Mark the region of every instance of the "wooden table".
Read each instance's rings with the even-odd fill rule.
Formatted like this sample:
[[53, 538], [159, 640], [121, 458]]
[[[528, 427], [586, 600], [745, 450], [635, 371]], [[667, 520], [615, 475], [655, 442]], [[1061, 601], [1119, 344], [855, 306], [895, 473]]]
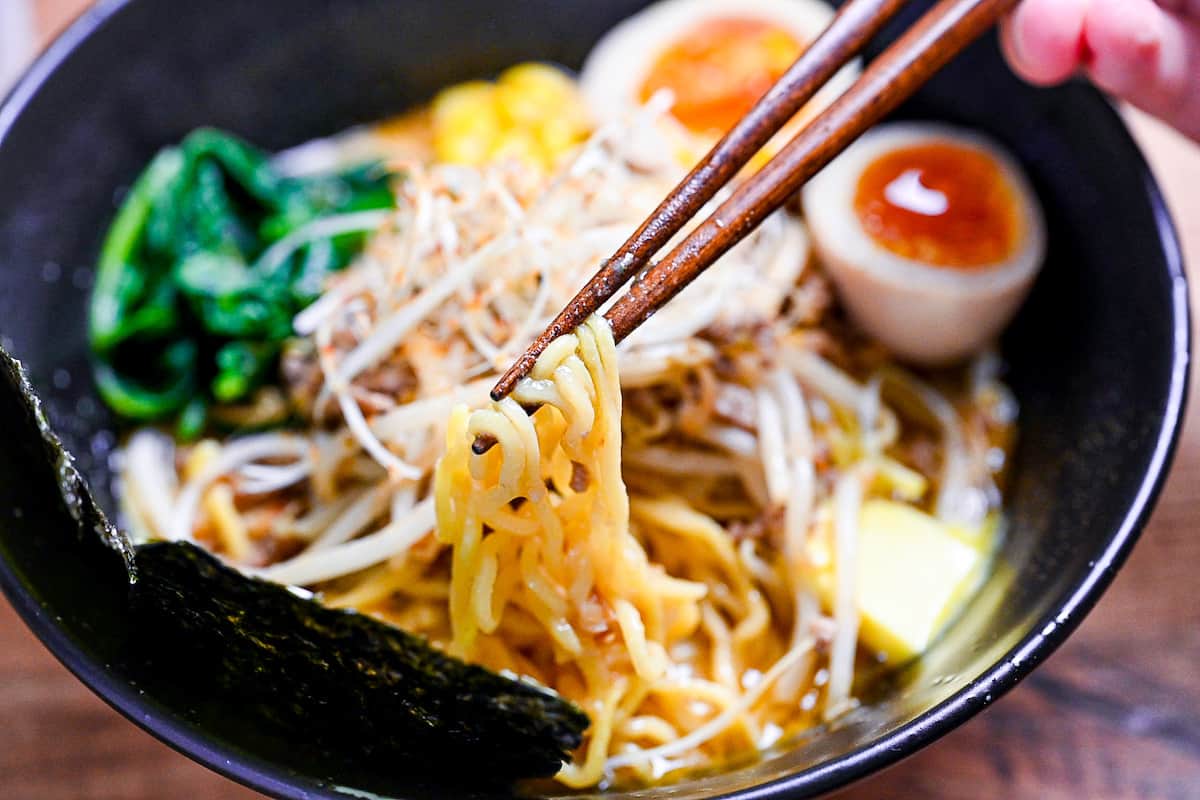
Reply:
[[[894, 800], [902, 798], [1037, 798], [1041, 799], [1200, 798], [1200, 599], [1197, 595], [1200, 543], [1200, 403], [1194, 390], [1179, 455], [1155, 514], [1128, 564], [1088, 619], [1061, 650], [1001, 702], [934, 745], [883, 774], [837, 795], [840, 800]], [[5, 602], [0, 606], [0, 798], [71, 800], [164, 800], [168, 798], [252, 798], [260, 796], [217, 776], [167, 748], [119, 716], [69, 675], [28, 631]], [[1133, 116], [1134, 126], [1164, 185], [1191, 259], [1200, 259], [1200, 150], [1145, 118]], [[36, 0], [41, 34], [46, 37], [83, 4], [83, 0]], [[1194, 282], [1194, 300], [1200, 305], [1200, 282]]]

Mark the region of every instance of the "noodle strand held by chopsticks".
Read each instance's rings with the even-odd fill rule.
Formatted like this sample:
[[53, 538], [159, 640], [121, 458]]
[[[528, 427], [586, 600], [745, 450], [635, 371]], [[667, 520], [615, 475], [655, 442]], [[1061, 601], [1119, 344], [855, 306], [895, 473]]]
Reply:
[[[707, 747], [721, 753], [721, 737], [757, 739], [761, 726], [751, 711], [779, 676], [792, 673], [810, 656], [811, 640], [785, 641], [790, 632], [774, 628], [770, 608], [721, 525], [676, 498], [637, 498], [632, 519], [621, 472], [621, 395], [611, 330], [596, 316], [574, 333], [554, 341], [510, 398], [473, 412], [457, 407], [448, 426], [446, 453], [436, 467], [434, 489], [439, 538], [453, 548], [449, 600], [453, 652], [470, 659], [500, 652], [491, 642], [514, 614], [541, 626], [553, 652], [539, 661], [554, 665], [552, 684], [590, 712], [593, 728], [578, 758], [562, 770], [558, 779], [570, 786], [591, 786], [616, 769], [643, 770], [649, 761], [697, 756]], [[708, 576], [701, 584], [672, 576], [650, 560], [646, 545], [665, 546], [664, 535], [686, 543], [690, 568]], [[627, 718], [652, 717], [671, 729], [693, 731], [686, 737], [643, 751], [640, 735], [625, 735]], [[776, 402], [768, 397], [780, 446], [806, 443], [801, 420], [788, 422], [788, 438]], [[677, 655], [698, 637], [708, 641], [708, 657], [691, 662], [682, 673]], [[513, 570], [522, 576], [500, 603], [495, 598], [498, 577]], [[704, 687], [712, 684], [687, 678], [695, 669], [723, 687], [720, 699]], [[468, 443], [483, 434], [497, 443], [480, 455]], [[587, 475], [586, 483], [555, 476], [557, 465], [570, 463], [572, 476]], [[585, 585], [565, 564], [588, 564]], [[519, 405], [532, 397], [541, 404], [530, 417]], [[758, 679], [746, 678], [750, 665], [762, 664]], [[621, 696], [642, 699], [625, 707]], [[715, 717], [702, 712], [717, 702]], [[709, 586], [722, 590], [709, 601]], [[852, 649], [856, 632], [846, 634]], [[644, 526], [650, 540], [637, 535]]]
[[[703, 593], [703, 586], [686, 596], [664, 581], [630, 528], [629, 505], [620, 470], [621, 397], [612, 332], [601, 318], [594, 318], [574, 334], [562, 337], [542, 355], [534, 373], [506, 400], [470, 414], [463, 407], [454, 412], [449, 428], [446, 454], [438, 464], [435, 479], [439, 537], [453, 546], [450, 607], [455, 650], [468, 659], [480, 646], [480, 641], [503, 625], [505, 615], [522, 611], [546, 627], [560, 671], [576, 673], [582, 680], [580, 700], [593, 716], [593, 727], [582, 760], [565, 768], [560, 778], [570, 786], [594, 785], [602, 776], [609, 750], [607, 740], [616, 726], [614, 688], [628, 679], [648, 686], [664, 679], [669, 666], [665, 619], [687, 615], [682, 607]], [[487, 512], [484, 504], [506, 503], [521, 498], [521, 520], [540, 520], [537, 530], [503, 528], [506, 516]], [[503, 604], [494, 604], [488, 595], [500, 571], [516, 569], [525, 577]], [[546, 472], [558, 459], [576, 465], [572, 471], [587, 476], [586, 484], [575, 483], [570, 490], [556, 484]], [[589, 564], [590, 585], [558, 582], [564, 560]], [[482, 433], [491, 436], [498, 444], [481, 456], [470, 451], [467, 440]], [[544, 404], [530, 417], [516, 404], [534, 393]], [[623, 677], [612, 669], [623, 659], [632, 666], [632, 675]], [[563, 601], [582, 597], [584, 608]], [[492, 520], [485, 530], [481, 519]]]

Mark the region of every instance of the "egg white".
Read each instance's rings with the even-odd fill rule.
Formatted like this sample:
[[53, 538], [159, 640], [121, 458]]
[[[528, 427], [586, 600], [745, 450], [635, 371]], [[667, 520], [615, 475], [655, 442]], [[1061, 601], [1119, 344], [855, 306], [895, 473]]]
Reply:
[[[981, 350], [999, 335], [1023, 302], [1045, 257], [1046, 239], [1044, 216], [1039, 202], [1021, 168], [1002, 146], [980, 133], [938, 123], [916, 122], [887, 124], [872, 129], [807, 184], [803, 192], [803, 208], [816, 251], [836, 287], [841, 300], [856, 323], [901, 358], [918, 364], [936, 366], [957, 362]], [[899, 149], [938, 142], [966, 147], [983, 153], [993, 160], [1012, 192], [1019, 219], [1019, 238], [1012, 254], [1004, 260], [966, 270], [943, 267], [900, 256], [879, 244], [863, 227], [854, 208], [854, 195], [863, 172], [880, 157]]]

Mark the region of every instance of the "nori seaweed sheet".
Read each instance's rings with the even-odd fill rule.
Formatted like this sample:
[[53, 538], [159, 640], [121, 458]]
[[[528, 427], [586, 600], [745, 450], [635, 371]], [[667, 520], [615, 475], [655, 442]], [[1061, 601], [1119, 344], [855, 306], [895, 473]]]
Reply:
[[130, 645], [129, 659], [160, 679], [164, 674], [194, 697], [218, 696], [221, 707], [237, 709], [239, 727], [256, 726], [264, 737], [280, 737], [344, 761], [434, 777], [458, 785], [502, 785], [518, 779], [552, 775], [578, 744], [590, 720], [580, 709], [546, 688], [471, 665], [436, 650], [423, 639], [355, 612], [329, 609], [285, 587], [247, 577], [192, 544], [160, 542], [136, 546], [106, 518], [47, 420], [20, 364], [0, 348], [0, 376], [20, 396], [40, 432], [47, 463], [54, 471], [64, 503], [83, 536], [95, 536], [119, 554], [130, 578], [127, 612], [139, 634]]
[[567, 751], [577, 747], [588, 717], [545, 689], [446, 656], [415, 636], [358, 613], [330, 609], [297, 596], [283, 586], [245, 577], [194, 545], [183, 543], [155, 543], [137, 547], [135, 606], [169, 641], [168, 651], [189, 651], [189, 671], [217, 675], [222, 689], [305, 740], [344, 747], [351, 741], [364, 758], [391, 758], [436, 771], [460, 769], [464, 762], [485, 774], [518, 777], [553, 775]]

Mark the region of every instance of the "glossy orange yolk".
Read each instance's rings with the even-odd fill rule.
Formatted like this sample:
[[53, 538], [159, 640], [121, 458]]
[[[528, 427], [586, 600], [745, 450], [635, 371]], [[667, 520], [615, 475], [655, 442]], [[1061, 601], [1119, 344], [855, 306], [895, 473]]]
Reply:
[[801, 52], [804, 45], [786, 30], [768, 21], [744, 18], [726, 17], [705, 20], [690, 29], [658, 55], [641, 86], [639, 99], [644, 102], [660, 89], [669, 89], [674, 97], [673, 115], [685, 126], [696, 133], [719, 134], [729, 129], [782, 75]]
[[880, 246], [902, 257], [945, 268], [964, 270], [980, 269], [1007, 260], [1020, 244], [1021, 228], [1017, 194], [994, 158], [978, 149], [940, 142], [910, 146], [888, 152], [871, 163], [860, 176], [854, 199], [854, 210], [862, 227]]

